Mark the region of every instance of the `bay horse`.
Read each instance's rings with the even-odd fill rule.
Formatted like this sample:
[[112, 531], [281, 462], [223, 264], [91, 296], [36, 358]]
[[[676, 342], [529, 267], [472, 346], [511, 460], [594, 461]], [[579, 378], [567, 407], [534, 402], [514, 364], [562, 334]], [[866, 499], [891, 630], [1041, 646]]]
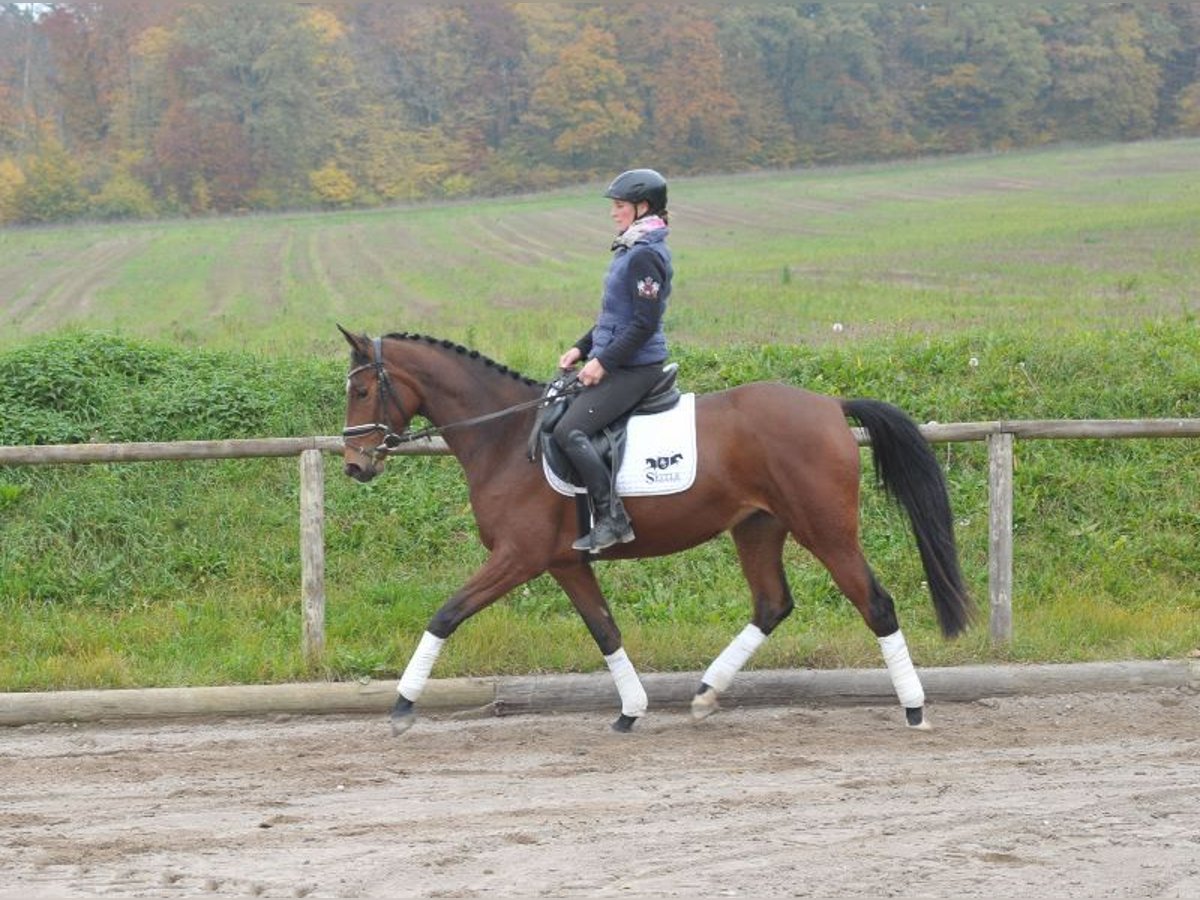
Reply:
[[792, 537], [819, 560], [877, 638], [909, 727], [928, 729], [923, 692], [888, 592], [878, 582], [859, 543], [860, 452], [847, 418], [858, 421], [870, 438], [877, 482], [908, 514], [942, 634], [950, 639], [966, 629], [974, 612], [960, 572], [947, 487], [936, 457], [910, 416], [892, 405], [874, 399], [839, 399], [779, 383], [755, 382], [696, 397], [697, 476], [690, 489], [670, 496], [629, 497], [624, 501], [637, 530], [634, 542], [612, 546], [594, 558], [571, 547], [578, 530], [575, 501], [552, 490], [540, 465], [532, 465], [526, 447], [544, 386], [453, 342], [407, 333], [371, 338], [338, 327], [351, 347], [343, 460], [346, 475], [365, 483], [382, 471], [390, 449], [410, 438], [409, 421], [419, 413], [432, 424], [423, 434], [440, 434], [463, 468], [480, 540], [490, 553], [484, 564], [434, 613], [402, 675], [390, 717], [393, 733], [402, 734], [415, 722], [416, 706], [443, 644], [464, 621], [519, 586], [547, 571], [565, 592], [600, 649], [618, 689], [622, 711], [611, 727], [626, 733], [647, 708], [647, 697], [592, 568], [591, 559], [643, 558], [677, 553], [730, 531], [752, 597], [752, 619], [705, 671], [691, 706], [697, 720], [709, 715], [751, 655], [794, 609], [781, 558], [787, 538]]

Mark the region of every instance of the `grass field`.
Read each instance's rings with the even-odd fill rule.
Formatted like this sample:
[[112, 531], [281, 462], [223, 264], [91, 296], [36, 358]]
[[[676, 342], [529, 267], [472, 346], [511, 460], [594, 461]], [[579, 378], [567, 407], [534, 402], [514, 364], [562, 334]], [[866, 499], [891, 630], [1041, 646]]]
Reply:
[[[844, 323], [839, 341], [898, 331], [929, 333], [1016, 326], [1063, 331], [1120, 324], [1145, 316], [1177, 315], [1200, 305], [1198, 220], [1200, 140], [914, 162], [899, 165], [682, 180], [672, 183], [672, 241], [679, 273], [670, 324], [675, 341], [701, 347], [744, 342], [825, 343], [834, 322]], [[271, 353], [342, 353], [334, 322], [362, 331], [423, 330], [468, 344], [516, 366], [545, 371], [563, 342], [575, 339], [594, 314], [611, 228], [599, 184], [547, 196], [364, 212], [0, 231], [0, 347], [72, 324], [187, 345]]]
[[[873, 396], [899, 404], [919, 419], [1200, 417], [1200, 141], [1177, 141], [672, 182], [672, 239], [678, 276], [667, 327], [688, 387], [707, 391], [753, 379], [781, 379], [828, 393]], [[333, 323], [364, 331], [416, 330], [454, 339], [540, 379], [594, 315], [611, 230], [598, 184], [553, 195], [363, 212], [0, 231], [0, 432], [20, 440], [134, 440], [334, 433], [340, 428], [345, 347]], [[314, 671], [299, 656], [297, 477], [292, 460], [0, 470], [0, 689], [219, 683], [396, 674], [435, 607], [482, 561], [458, 468], [448, 459], [403, 459], [366, 487], [347, 480], [327, 461], [329, 654]], [[1200, 646], [1200, 441], [1020, 442], [1016, 478], [1016, 641], [992, 648], [983, 627], [951, 645], [937, 639], [913, 546], [900, 516], [867, 485], [862, 518], [868, 557], [894, 594], [918, 664], [1176, 656]], [[600, 574], [635, 661], [646, 670], [701, 669], [745, 622], [750, 607], [730, 542], [723, 539], [673, 559], [604, 565]], [[588, 635], [552, 584], [542, 578], [466, 625], [449, 644], [435, 675], [587, 669], [602, 665]], [[878, 665], [878, 647], [822, 570], [792, 548], [787, 567], [799, 609], [754, 659], [757, 666]], [[950, 481], [965, 572], [978, 600], [986, 600], [986, 455], [979, 444], [939, 447]]]

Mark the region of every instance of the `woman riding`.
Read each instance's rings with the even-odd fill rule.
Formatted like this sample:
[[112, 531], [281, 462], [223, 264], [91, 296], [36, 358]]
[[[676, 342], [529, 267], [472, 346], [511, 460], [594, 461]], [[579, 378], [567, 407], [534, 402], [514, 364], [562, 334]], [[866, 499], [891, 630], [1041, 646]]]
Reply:
[[668, 244], [667, 182], [653, 169], [634, 169], [616, 176], [603, 195], [612, 201], [611, 216], [619, 231], [612, 245], [613, 256], [604, 281], [600, 313], [593, 327], [559, 358], [560, 369], [569, 370], [586, 358], [577, 380], [585, 387], [556, 426], [552, 435], [574, 466], [588, 492], [594, 512], [593, 531], [572, 544], [574, 549], [596, 553], [617, 543], [633, 541], [635, 534], [615, 489], [615, 477], [592, 444], [591, 436], [629, 411], [644, 397], [660, 376], [668, 354], [662, 319], [671, 290], [673, 272]]

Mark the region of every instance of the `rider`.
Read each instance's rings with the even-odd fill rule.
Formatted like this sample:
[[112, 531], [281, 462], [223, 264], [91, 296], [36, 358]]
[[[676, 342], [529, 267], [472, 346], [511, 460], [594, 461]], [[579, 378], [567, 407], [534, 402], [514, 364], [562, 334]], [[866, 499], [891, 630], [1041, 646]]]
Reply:
[[613, 474], [590, 442], [590, 437], [634, 407], [661, 376], [668, 349], [661, 321], [670, 294], [673, 270], [667, 242], [667, 182], [657, 171], [643, 168], [625, 171], [614, 179], [603, 195], [612, 200], [611, 216], [619, 231], [612, 245], [613, 256], [604, 281], [600, 313], [593, 327], [559, 358], [560, 369], [569, 370], [586, 358], [578, 377], [584, 388], [554, 429], [553, 436], [573, 464], [589, 494], [596, 517], [591, 533], [572, 544], [574, 549], [597, 553], [613, 544], [634, 540], [633, 529], [615, 490]]

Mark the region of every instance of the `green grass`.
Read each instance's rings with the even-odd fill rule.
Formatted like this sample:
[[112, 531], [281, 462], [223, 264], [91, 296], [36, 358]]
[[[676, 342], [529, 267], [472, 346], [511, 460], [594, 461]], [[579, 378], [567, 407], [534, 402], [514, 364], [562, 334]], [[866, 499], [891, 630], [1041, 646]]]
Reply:
[[[923, 420], [1200, 417], [1200, 250], [1195, 239], [1200, 203], [1194, 168], [1200, 141], [1183, 141], [682, 181], [671, 187], [678, 282], [668, 322], [686, 386], [703, 392], [755, 379], [783, 380], [831, 394], [881, 397]], [[594, 312], [609, 230], [602, 200], [589, 188], [527, 198], [356, 213], [0, 231], [0, 443], [248, 437], [336, 433], [341, 425], [346, 350], [332, 323], [362, 330], [420, 330], [461, 341], [535, 377], [547, 377], [561, 347], [579, 335]], [[343, 478], [338, 459], [326, 460], [327, 656], [309, 669], [300, 650], [297, 464], [293, 459], [0, 469], [0, 690], [207, 684], [397, 675], [434, 609], [483, 561], [458, 466], [448, 458], [405, 458], [368, 486]], [[864, 485], [863, 540], [871, 562], [894, 596], [918, 664], [1178, 657], [1200, 646], [1200, 440], [1018, 441], [1016, 463], [1014, 642], [992, 647], [984, 624], [953, 644], [939, 639], [907, 524], [870, 484]], [[635, 662], [646, 671], [702, 669], [748, 619], [750, 602], [730, 542], [724, 538], [669, 559], [603, 564], [598, 570]], [[549, 578], [540, 578], [466, 624], [447, 645], [435, 675], [594, 670], [604, 665], [581, 622]], [[792, 547], [786, 562], [798, 609], [753, 659], [756, 667], [879, 665], [876, 642], [818, 565]], [[987, 584], [987, 457], [982, 444], [938, 446], [951, 487], [964, 572], [982, 606]]]
[[[675, 341], [700, 346], [759, 341], [818, 344], [902, 331], [950, 332], [1009, 325], [1064, 332], [1197, 309], [1200, 247], [1195, 239], [1200, 190], [1194, 174], [1200, 139], [1171, 142], [1053, 150], [874, 166], [678, 180], [672, 183], [672, 241], [678, 272], [670, 326]], [[195, 347], [340, 355], [334, 322], [365, 331], [419, 330], [449, 337], [521, 367], [547, 372], [550, 351], [576, 338], [595, 311], [611, 226], [598, 184], [547, 195], [372, 211], [0, 231], [0, 349], [71, 323]], [[846, 326], [836, 338], [829, 328], [836, 321]]]

